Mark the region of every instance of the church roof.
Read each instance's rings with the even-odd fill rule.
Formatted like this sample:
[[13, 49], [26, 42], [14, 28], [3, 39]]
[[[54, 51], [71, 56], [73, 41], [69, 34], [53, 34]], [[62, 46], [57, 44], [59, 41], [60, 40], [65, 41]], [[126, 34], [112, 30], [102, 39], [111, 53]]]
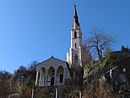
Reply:
[[52, 56], [46, 60], [43, 61], [37, 64], [37, 66], [41, 64], [42, 63], [44, 63], [50, 60], [56, 60], [64, 63], [68, 63], [67, 62], [60, 59], [56, 58]]

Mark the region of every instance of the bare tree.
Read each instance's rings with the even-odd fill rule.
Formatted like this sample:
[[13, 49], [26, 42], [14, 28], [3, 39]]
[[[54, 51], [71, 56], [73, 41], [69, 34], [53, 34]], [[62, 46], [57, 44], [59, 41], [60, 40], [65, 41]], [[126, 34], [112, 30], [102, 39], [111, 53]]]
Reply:
[[82, 48], [82, 59], [83, 67], [86, 65], [91, 63], [92, 59], [92, 57], [90, 51], [88, 47], [85, 43], [83, 43]]
[[100, 62], [102, 62], [102, 58], [105, 51], [106, 52], [107, 49], [111, 49], [112, 44], [114, 41], [113, 37], [109, 34], [107, 34], [107, 33], [97, 29], [95, 29], [91, 32], [91, 36], [85, 40], [85, 43], [91, 51], [92, 52], [97, 55], [98, 58]]

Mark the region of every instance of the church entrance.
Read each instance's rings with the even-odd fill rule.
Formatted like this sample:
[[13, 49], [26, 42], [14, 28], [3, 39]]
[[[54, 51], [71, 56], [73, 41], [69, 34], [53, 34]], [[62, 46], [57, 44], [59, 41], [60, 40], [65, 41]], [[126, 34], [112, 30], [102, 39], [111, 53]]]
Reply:
[[54, 77], [52, 77], [51, 80], [51, 86], [54, 86]]
[[50, 67], [48, 71], [48, 79], [49, 83], [48, 86], [54, 86], [55, 78], [55, 71], [54, 67]]

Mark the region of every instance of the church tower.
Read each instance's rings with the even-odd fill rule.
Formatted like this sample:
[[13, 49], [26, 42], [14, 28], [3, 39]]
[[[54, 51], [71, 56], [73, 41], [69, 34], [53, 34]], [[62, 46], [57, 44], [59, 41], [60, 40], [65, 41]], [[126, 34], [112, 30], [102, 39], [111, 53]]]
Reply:
[[73, 25], [71, 31], [71, 44], [70, 51], [71, 52], [67, 53], [67, 62], [69, 63], [70, 67], [74, 66], [72, 67], [78, 66], [82, 67], [82, 50], [81, 52], [82, 48], [82, 33], [80, 29], [80, 24], [78, 20], [77, 10], [76, 9], [76, 5], [74, 6], [74, 10]]

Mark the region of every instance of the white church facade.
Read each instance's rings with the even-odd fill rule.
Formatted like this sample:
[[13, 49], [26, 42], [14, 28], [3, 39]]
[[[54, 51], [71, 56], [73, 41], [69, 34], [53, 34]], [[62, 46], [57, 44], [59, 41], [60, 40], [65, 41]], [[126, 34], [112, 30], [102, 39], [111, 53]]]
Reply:
[[42, 62], [37, 65], [37, 72], [36, 81], [36, 85], [41, 86], [48, 86], [63, 85], [65, 83], [65, 79], [69, 79], [70, 77], [70, 73], [68, 69], [69, 69], [69, 67], [67, 63], [67, 62], [61, 60], [53, 57], [50, 58]]
[[37, 65], [37, 69], [35, 85], [38, 86], [42, 87], [43, 86], [52, 86], [63, 85], [65, 84], [65, 80], [67, 79], [71, 79], [72, 78], [71, 69], [72, 67], [76, 67], [78, 66], [82, 67], [82, 33], [80, 29], [80, 24], [78, 20], [78, 14], [77, 16], [76, 6], [74, 6], [74, 10], [73, 25], [71, 31], [71, 45], [70, 50], [67, 54], [66, 57], [66, 61], [61, 60], [54, 57], [52, 57], [38, 64]]

